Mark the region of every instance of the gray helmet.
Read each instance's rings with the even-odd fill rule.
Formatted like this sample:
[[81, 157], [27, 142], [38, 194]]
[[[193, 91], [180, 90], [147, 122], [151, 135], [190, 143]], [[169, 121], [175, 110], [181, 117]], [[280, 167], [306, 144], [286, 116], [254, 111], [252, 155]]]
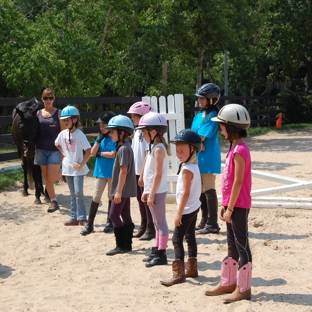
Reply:
[[227, 124], [240, 129], [246, 130], [250, 127], [251, 119], [250, 121], [250, 116], [247, 110], [244, 106], [237, 104], [230, 104], [223, 106], [220, 110], [217, 117], [210, 118], [213, 122], [214, 121], [222, 123]]
[[197, 97], [201, 97], [209, 99], [215, 99], [215, 103], [212, 104], [215, 105], [218, 103], [218, 102], [220, 98], [221, 92], [220, 88], [216, 85], [212, 83], [207, 83], [203, 85], [202, 85], [195, 94]]

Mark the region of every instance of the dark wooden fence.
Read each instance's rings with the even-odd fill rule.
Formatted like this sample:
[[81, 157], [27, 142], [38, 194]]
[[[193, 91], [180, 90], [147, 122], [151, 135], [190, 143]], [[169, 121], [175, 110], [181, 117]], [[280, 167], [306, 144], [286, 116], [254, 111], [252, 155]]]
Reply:
[[[69, 104], [74, 104], [80, 111], [84, 134], [98, 133], [99, 129], [94, 123], [101, 111], [110, 110], [116, 113], [125, 114], [129, 108], [133, 103], [141, 100], [140, 97], [95, 97], [90, 98], [56, 98], [54, 105], [61, 109]], [[246, 97], [240, 96], [223, 96], [220, 101], [219, 108], [228, 103], [237, 103], [246, 107], [250, 114], [252, 121], [252, 127], [268, 126], [266, 127], [274, 126], [279, 112], [277, 101], [277, 97], [271, 96], [250, 96]], [[12, 113], [13, 109], [18, 103], [29, 100], [29, 98], [0, 98], [0, 112], [2, 116], [0, 116], [0, 146], [6, 144], [13, 143], [11, 132], [12, 118]], [[190, 127], [194, 116], [198, 109], [196, 106], [196, 98], [185, 97], [185, 122], [186, 128]], [[0, 161], [4, 161], [17, 159], [17, 152], [11, 152], [0, 154]]]

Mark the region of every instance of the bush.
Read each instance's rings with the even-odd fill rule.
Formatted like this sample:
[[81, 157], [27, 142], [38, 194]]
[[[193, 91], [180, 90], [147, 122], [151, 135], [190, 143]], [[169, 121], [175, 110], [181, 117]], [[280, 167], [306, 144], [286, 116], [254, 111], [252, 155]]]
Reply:
[[294, 124], [299, 123], [307, 123], [311, 122], [312, 118], [312, 95], [306, 95], [302, 87], [296, 86], [295, 88], [291, 88], [279, 93], [277, 102], [283, 114], [283, 121], [285, 124], [294, 123]]

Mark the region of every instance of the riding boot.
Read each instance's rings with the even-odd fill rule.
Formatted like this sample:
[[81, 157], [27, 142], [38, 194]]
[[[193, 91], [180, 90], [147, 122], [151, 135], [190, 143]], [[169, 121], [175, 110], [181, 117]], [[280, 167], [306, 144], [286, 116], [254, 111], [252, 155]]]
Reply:
[[165, 248], [164, 250], [158, 250], [158, 248], [155, 252], [155, 256], [154, 257], [151, 261], [147, 262], [145, 266], [148, 267], [152, 267], [156, 265], [166, 265], [167, 263], [167, 259], [166, 252]]
[[193, 257], [191, 257], [190, 259], [189, 257], [187, 264], [185, 268], [185, 277], [198, 277], [197, 262], [197, 258]]
[[126, 250], [128, 251], [132, 251], [132, 245], [133, 231], [135, 226], [134, 223], [128, 223], [130, 224], [125, 224], [126, 232]]
[[144, 235], [139, 238], [139, 240], [153, 240], [151, 239], [155, 238], [155, 227], [153, 222], [147, 224], [146, 229]]
[[211, 189], [205, 192], [207, 202], [208, 212], [208, 218], [207, 223], [203, 229], [198, 231], [197, 233], [200, 234], [207, 234], [211, 233], [215, 234], [219, 233], [220, 229], [218, 223], [217, 224], [218, 212], [218, 201], [216, 191], [215, 189]]
[[196, 226], [195, 230], [200, 230], [204, 228], [207, 222], [208, 218], [208, 210], [206, 197], [205, 193], [201, 193], [200, 199], [201, 203], [201, 213], [202, 215], [200, 223]]
[[99, 203], [92, 201], [91, 203], [89, 215], [88, 220], [88, 222], [84, 229], [79, 233], [84, 236], [93, 232], [94, 230], [94, 221], [97, 211], [98, 211]]
[[110, 199], [108, 205], [107, 221], [106, 225], [105, 226], [103, 231], [106, 233], [112, 232], [113, 230], [113, 225], [111, 220], [109, 216], [110, 212], [111, 206], [112, 201]]
[[150, 255], [142, 260], [144, 262], [148, 262], [152, 260], [155, 256], [155, 252], [157, 251], [158, 247], [152, 247]]
[[161, 281], [160, 283], [165, 286], [171, 286], [177, 284], [182, 283], [186, 281], [186, 278], [184, 270], [184, 261], [183, 261], [179, 259], [174, 261], [173, 260], [172, 267], [173, 275], [171, 279], [165, 281]]
[[216, 296], [221, 295], [227, 293], [232, 293], [236, 288], [237, 263], [238, 262], [233, 259], [234, 258], [228, 257], [222, 262], [221, 267], [221, 275], [219, 284], [206, 290], [204, 295], [211, 296]]
[[139, 238], [145, 233], [147, 225], [147, 222], [145, 221], [141, 221], [141, 223], [140, 227], [137, 231], [135, 235], [132, 236], [135, 238]]
[[123, 226], [118, 228], [113, 228], [115, 236], [116, 243], [116, 247], [113, 249], [107, 252], [106, 255], [110, 256], [127, 252], [126, 243], [126, 228], [127, 227]]
[[229, 303], [239, 301], [245, 299], [251, 300], [251, 289], [252, 267], [252, 263], [249, 262], [246, 264], [238, 270], [237, 277], [237, 284], [236, 288], [233, 293], [232, 293], [228, 295], [224, 298], [225, 303]]

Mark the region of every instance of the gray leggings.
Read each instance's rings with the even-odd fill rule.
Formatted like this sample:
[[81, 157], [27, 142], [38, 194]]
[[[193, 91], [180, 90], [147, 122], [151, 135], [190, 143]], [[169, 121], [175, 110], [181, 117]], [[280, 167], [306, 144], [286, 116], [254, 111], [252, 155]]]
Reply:
[[153, 218], [153, 222], [157, 231], [159, 231], [159, 236], [168, 236], [169, 234], [168, 226], [166, 218], [166, 200], [167, 192], [156, 194], [155, 193], [154, 202], [154, 207], [149, 207]]

